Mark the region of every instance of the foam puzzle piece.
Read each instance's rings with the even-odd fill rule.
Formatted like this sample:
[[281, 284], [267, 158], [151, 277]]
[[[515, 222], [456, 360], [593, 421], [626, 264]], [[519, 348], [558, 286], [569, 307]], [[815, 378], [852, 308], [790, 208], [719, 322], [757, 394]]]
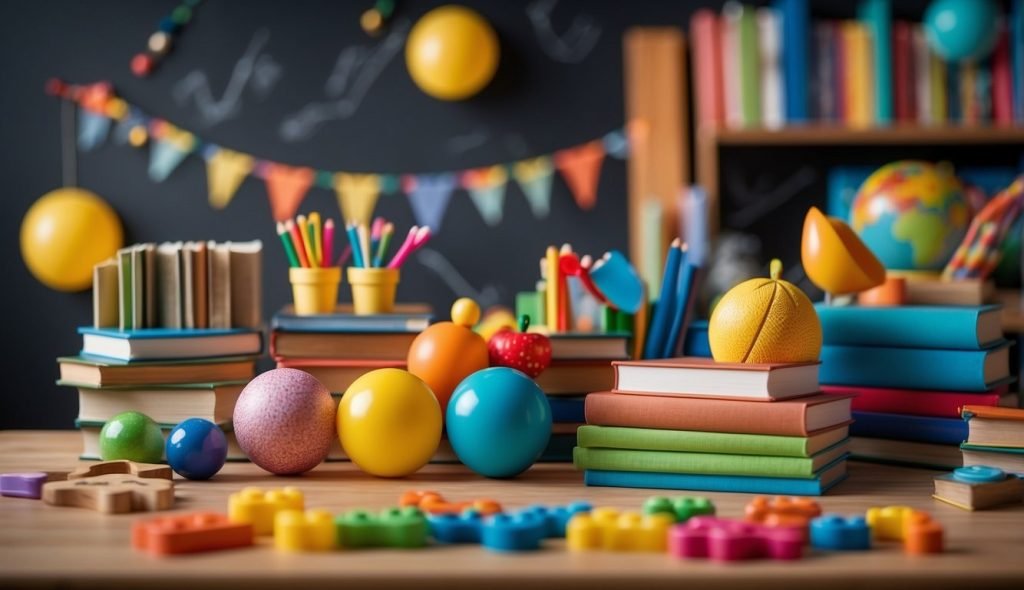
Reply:
[[669, 527], [675, 523], [674, 516], [662, 513], [646, 515], [636, 512], [621, 512], [614, 508], [603, 507], [594, 509], [588, 514], [577, 514], [569, 520], [566, 531], [567, 547], [571, 551], [607, 550], [616, 551], [665, 552]]
[[445, 544], [479, 544], [482, 540], [482, 515], [475, 511], [469, 510], [459, 514], [447, 513], [427, 516], [430, 534], [437, 542]]
[[255, 535], [260, 536], [273, 534], [274, 528], [274, 519], [277, 512], [284, 510], [304, 511], [304, 496], [298, 488], [290, 487], [265, 491], [259, 488], [249, 487], [230, 495], [228, 502], [228, 516], [231, 522], [252, 524]]
[[866, 550], [871, 548], [871, 530], [863, 516], [844, 517], [837, 514], [827, 514], [814, 519], [810, 522], [810, 541], [813, 548], [835, 550]]
[[902, 541], [904, 537], [904, 529], [906, 520], [914, 511], [912, 507], [895, 505], [894, 506], [878, 507], [869, 508], [866, 513], [866, 520], [872, 531], [875, 539]]
[[545, 522], [545, 536], [549, 538], [564, 538], [566, 534], [566, 529], [568, 521], [577, 514], [590, 512], [593, 509], [590, 503], [580, 501], [576, 501], [563, 506], [554, 506], [534, 505], [530, 506], [525, 510], [536, 512], [539, 517]]
[[173, 476], [173, 470], [168, 465], [138, 463], [127, 460], [117, 460], [93, 463], [89, 465], [80, 467], [67, 474], [67, 479], [71, 480], [115, 474], [132, 475], [141, 478], [151, 478], [171, 480]]
[[526, 510], [513, 514], [499, 513], [488, 517], [471, 510], [458, 514], [428, 515], [431, 534], [437, 542], [445, 544], [460, 543], [478, 543], [488, 549], [496, 551], [522, 551], [539, 549], [542, 541], [547, 535], [547, 524], [543, 516], [536, 510]]
[[427, 514], [458, 514], [468, 509], [472, 509], [483, 515], [497, 514], [503, 510], [501, 504], [494, 500], [488, 499], [480, 499], [468, 501], [454, 502], [447, 502], [442, 495], [434, 491], [413, 490], [405, 492], [400, 498], [398, 506], [403, 507], [411, 506], [415, 507]]
[[808, 498], [785, 496], [778, 496], [771, 498], [759, 496], [752, 499], [747, 505], [745, 511], [745, 520], [767, 526], [796, 527], [806, 528], [812, 519], [821, 515], [822, 511], [819, 504], [815, 501]]
[[53, 481], [64, 481], [67, 477], [67, 472], [27, 472], [23, 473], [10, 473], [0, 474], [0, 496], [17, 497], [32, 499], [39, 499], [42, 495], [42, 488], [44, 484]]
[[933, 519], [928, 513], [921, 511], [913, 511], [904, 517], [904, 540], [903, 544], [905, 553], [918, 555], [925, 554], [941, 553], [944, 549], [944, 533], [942, 525]]
[[125, 474], [110, 474], [72, 480], [44, 483], [42, 490], [42, 500], [48, 504], [59, 506], [70, 506], [90, 509], [105, 513], [125, 513], [135, 511], [149, 511], [169, 509], [174, 505], [174, 484], [169, 480], [139, 477]]
[[336, 545], [336, 533], [332, 514], [326, 510], [316, 509], [305, 511], [284, 509], [276, 512], [274, 519], [274, 547], [280, 551], [295, 552], [327, 551], [333, 549]]
[[189, 514], [177, 515], [140, 520], [134, 523], [132, 529], [132, 544], [135, 549], [155, 555], [167, 555], [213, 551], [249, 546], [253, 544], [254, 535], [252, 525], [245, 523], [232, 523], [226, 515], [210, 512], [198, 512]]
[[669, 554], [681, 558], [706, 558], [717, 561], [734, 561], [767, 558], [777, 560], [792, 560], [802, 558], [803, 536], [799, 529], [787, 527], [775, 527], [744, 521], [723, 519], [710, 516], [696, 516], [684, 523], [673, 526], [669, 533]]
[[337, 516], [334, 521], [337, 541], [340, 546], [348, 548], [365, 548], [380, 547], [403, 548], [417, 548], [426, 546], [429, 529], [427, 519], [421, 510], [413, 506], [390, 508], [375, 514], [364, 510], [354, 510]]
[[655, 496], [646, 500], [643, 506], [643, 514], [656, 514], [663, 513], [672, 516], [677, 523], [686, 521], [693, 516], [708, 515], [715, 515], [716, 511], [714, 503], [709, 498], [698, 496], [681, 496], [673, 497]]

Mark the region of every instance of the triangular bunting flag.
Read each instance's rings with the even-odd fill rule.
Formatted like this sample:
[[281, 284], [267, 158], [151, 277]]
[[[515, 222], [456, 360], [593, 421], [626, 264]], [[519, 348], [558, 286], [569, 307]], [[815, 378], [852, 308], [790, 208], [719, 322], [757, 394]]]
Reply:
[[359, 174], [337, 173], [334, 178], [334, 184], [343, 218], [348, 223], [359, 223], [369, 226], [380, 191], [380, 176], [375, 174]]
[[401, 190], [401, 177], [396, 174], [382, 174], [379, 181], [380, 187], [380, 192], [385, 195], [394, 194]]
[[544, 156], [521, 161], [514, 164], [512, 168], [513, 175], [527, 199], [534, 216], [541, 219], [546, 218], [550, 210], [551, 186], [554, 170], [551, 158]]
[[456, 175], [450, 173], [417, 175], [408, 177], [404, 185], [418, 225], [431, 227], [432, 233], [438, 233], [451, 196], [458, 183]]
[[493, 165], [495, 166], [466, 171], [463, 176], [463, 185], [487, 225], [495, 226], [501, 223], [503, 216], [503, 211], [508, 175], [504, 165]]
[[587, 210], [592, 209], [596, 202], [598, 185], [601, 166], [605, 155], [605, 151], [601, 140], [595, 140], [579, 146], [559, 151], [554, 154], [554, 163], [562, 174], [578, 206], [582, 209]]
[[155, 182], [163, 182], [173, 171], [193, 149], [195, 144], [195, 138], [191, 133], [174, 127], [166, 122], [158, 122], [151, 126], [154, 139], [151, 146], [149, 168], [148, 172], [151, 179]]
[[79, 109], [78, 124], [78, 132], [77, 143], [80, 150], [85, 151], [89, 151], [99, 146], [106, 138], [109, 132], [111, 125], [111, 121], [107, 116], [84, 109]]
[[228, 205], [244, 179], [253, 170], [254, 162], [253, 156], [221, 148], [215, 148], [212, 154], [207, 157], [208, 195], [210, 205], [216, 209], [224, 209]]
[[607, 155], [617, 159], [625, 159], [629, 154], [629, 138], [625, 129], [608, 132], [602, 139], [603, 146]]
[[263, 175], [267, 188], [274, 221], [283, 221], [293, 217], [315, 179], [315, 171], [307, 167], [294, 167], [276, 163], [267, 162], [263, 171]]

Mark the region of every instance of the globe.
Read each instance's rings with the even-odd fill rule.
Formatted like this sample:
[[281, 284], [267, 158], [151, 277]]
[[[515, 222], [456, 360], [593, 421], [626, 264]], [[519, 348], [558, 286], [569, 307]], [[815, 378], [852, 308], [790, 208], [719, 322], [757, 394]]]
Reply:
[[964, 188], [948, 166], [919, 161], [898, 161], [885, 165], [876, 171], [863, 183], [853, 201], [850, 212], [850, 225], [868, 247], [889, 270], [935, 271], [942, 269], [966, 234], [972, 215]]

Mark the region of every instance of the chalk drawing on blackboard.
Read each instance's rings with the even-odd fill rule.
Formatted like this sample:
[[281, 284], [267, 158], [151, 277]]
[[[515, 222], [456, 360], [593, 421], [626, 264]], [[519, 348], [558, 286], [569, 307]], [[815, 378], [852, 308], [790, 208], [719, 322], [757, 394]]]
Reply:
[[578, 63], [585, 59], [595, 47], [602, 32], [601, 26], [589, 15], [579, 14], [575, 16], [570, 27], [562, 35], [557, 34], [551, 21], [551, 15], [559, 0], [535, 0], [527, 5], [526, 12], [538, 41], [543, 51], [553, 60], [564, 63]]
[[813, 184], [817, 178], [817, 173], [812, 167], [803, 167], [782, 182], [774, 183], [771, 189], [766, 191], [759, 188], [756, 184], [763, 184], [760, 176], [752, 185], [745, 182], [740, 174], [725, 174], [727, 192], [733, 195], [731, 211], [726, 218], [726, 226], [735, 229], [745, 229], [799, 195], [804, 190]]
[[236, 116], [240, 113], [242, 106], [242, 95], [247, 86], [251, 88], [260, 99], [266, 97], [282, 75], [282, 67], [268, 54], [262, 52], [271, 37], [267, 29], [262, 28], [254, 33], [245, 52], [235, 65], [230, 78], [221, 97], [215, 99], [210, 81], [206, 73], [201, 70], [194, 70], [181, 79], [173, 88], [172, 94], [178, 104], [185, 105], [190, 99], [194, 102], [205, 125], [214, 125]]
[[451, 137], [445, 142], [445, 146], [448, 152], [454, 155], [460, 155], [483, 146], [486, 144], [489, 138], [489, 133], [486, 127], [479, 127], [468, 133]]
[[484, 309], [500, 303], [500, 290], [498, 286], [491, 284], [486, 284], [478, 291], [447, 258], [438, 251], [428, 248], [421, 248], [416, 254], [416, 258], [419, 263], [433, 272], [448, 286], [456, 297], [469, 297], [473, 299]]
[[311, 102], [292, 114], [285, 117], [279, 128], [279, 135], [284, 141], [294, 142], [306, 140], [313, 136], [323, 124], [351, 117], [358, 109], [374, 84], [391, 61], [401, 52], [411, 23], [407, 20], [393, 24], [388, 35], [373, 47], [354, 46], [343, 49], [338, 56], [333, 69], [325, 84], [325, 95], [330, 100]]

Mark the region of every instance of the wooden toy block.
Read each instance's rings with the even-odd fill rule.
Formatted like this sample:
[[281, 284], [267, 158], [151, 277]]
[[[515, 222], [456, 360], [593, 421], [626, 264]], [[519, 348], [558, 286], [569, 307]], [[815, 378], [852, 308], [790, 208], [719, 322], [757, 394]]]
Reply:
[[591, 512], [592, 506], [586, 502], [573, 502], [565, 506], [552, 506], [534, 505], [527, 508], [527, 510], [534, 511], [545, 523], [545, 535], [549, 538], [564, 538], [566, 534], [566, 527], [569, 520], [577, 514]]
[[132, 528], [132, 543], [135, 549], [155, 555], [167, 555], [213, 551], [249, 546], [253, 544], [254, 535], [252, 525], [245, 523], [232, 523], [226, 515], [209, 512], [196, 513], [161, 517], [136, 521]]
[[941, 553], [944, 548], [944, 533], [942, 525], [933, 519], [928, 513], [921, 511], [913, 511], [905, 516], [904, 527], [904, 552], [911, 554], [924, 554]]
[[276, 512], [274, 519], [274, 545], [276, 549], [288, 552], [300, 552], [327, 551], [333, 549], [336, 545], [336, 532], [332, 515], [328, 511], [316, 509], [307, 511], [284, 509]]
[[620, 513], [617, 509], [604, 507], [592, 510], [589, 514], [578, 514], [569, 520], [566, 532], [567, 545], [570, 551], [598, 550], [658, 552], [665, 552], [668, 529], [675, 521], [675, 517], [664, 513], [647, 515], [634, 512], [626, 512]]
[[67, 472], [28, 472], [24, 473], [12, 473], [0, 474], [0, 496], [17, 497], [32, 499], [39, 499], [42, 495], [42, 488], [44, 484], [53, 481], [64, 481], [67, 477]]
[[662, 496], [654, 496], [645, 501], [643, 508], [644, 514], [656, 514], [663, 513], [672, 516], [677, 523], [686, 521], [693, 516], [715, 514], [715, 507], [712, 501], [705, 497], [681, 496], [670, 498]]
[[275, 514], [282, 510], [304, 510], [304, 498], [302, 493], [298, 488], [290, 487], [265, 491], [259, 488], [249, 487], [229, 496], [228, 505], [228, 517], [232, 522], [252, 524], [255, 536], [273, 535]]
[[873, 533], [875, 539], [882, 540], [893, 540], [902, 541], [904, 537], [904, 527], [907, 517], [915, 510], [907, 506], [888, 506], [886, 507], [875, 507], [869, 508], [866, 514], [866, 520]]
[[151, 478], [172, 480], [173, 472], [171, 468], [165, 465], [140, 463], [126, 460], [115, 460], [95, 463], [80, 467], [67, 474], [67, 479], [71, 480], [115, 474], [131, 475], [140, 478]]
[[806, 531], [811, 519], [821, 515], [821, 509], [817, 502], [807, 498], [779, 496], [771, 498], [760, 496], [755, 498], [746, 506], [745, 515], [745, 520], [771, 527], [798, 527]]
[[72, 480], [51, 482], [43, 485], [42, 494], [43, 500], [48, 504], [59, 506], [71, 506], [91, 509], [105, 513], [125, 513], [135, 511], [148, 511], [170, 509], [174, 503], [174, 484], [170, 481], [162, 479], [144, 478], [123, 474], [111, 474]]
[[515, 514], [506, 514], [502, 513], [486, 516], [470, 510], [457, 515], [450, 514], [428, 515], [431, 534], [437, 542], [446, 544], [459, 543], [478, 543], [488, 549], [496, 551], [522, 551], [539, 549], [541, 541], [547, 536], [547, 523], [538, 511], [528, 509]]
[[802, 557], [803, 537], [797, 528], [775, 527], [736, 520], [723, 519], [710, 516], [696, 516], [684, 523], [673, 526], [668, 534], [669, 554], [681, 558], [706, 558], [717, 561], [733, 561], [766, 558], [778, 560], [792, 560]]
[[399, 507], [413, 506], [427, 514], [458, 514], [468, 509], [473, 509], [483, 515], [495, 514], [502, 511], [500, 503], [490, 499], [481, 499], [458, 502], [447, 502], [440, 493], [430, 491], [413, 490], [403, 494], [399, 501]]
[[356, 510], [337, 516], [334, 521], [337, 541], [340, 546], [347, 548], [371, 548], [375, 547], [414, 548], [426, 546], [429, 528], [426, 518], [420, 509], [413, 506], [399, 508], [390, 508], [375, 514], [362, 510]]
[[863, 516], [844, 517], [836, 514], [827, 514], [814, 519], [810, 522], [810, 541], [812, 546], [818, 549], [841, 550], [863, 550], [870, 549], [871, 543], [871, 530]]
[[982, 510], [1009, 504], [1020, 504], [1024, 496], [1024, 481], [1015, 475], [1006, 473], [998, 468], [975, 465], [957, 469], [953, 472], [936, 477], [934, 481], [935, 491], [933, 498], [966, 510]]

